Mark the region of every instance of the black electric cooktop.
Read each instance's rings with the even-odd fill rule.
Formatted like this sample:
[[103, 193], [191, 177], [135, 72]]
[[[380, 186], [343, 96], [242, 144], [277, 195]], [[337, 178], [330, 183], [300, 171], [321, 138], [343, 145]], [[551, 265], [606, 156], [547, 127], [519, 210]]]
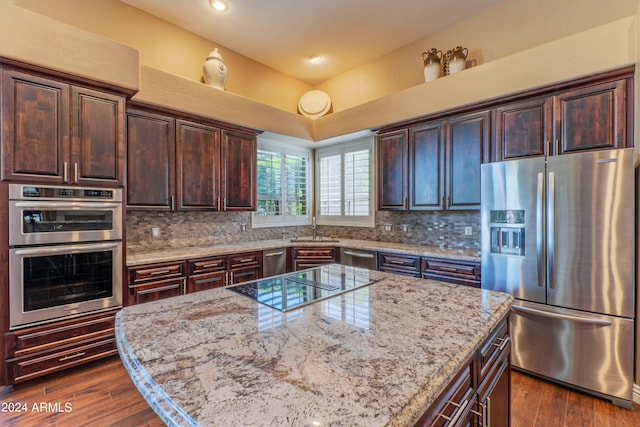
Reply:
[[364, 286], [370, 285], [376, 281], [369, 277], [370, 271], [366, 269], [335, 264], [330, 264], [304, 270], [244, 283], [225, 288], [228, 290], [245, 296], [268, 306], [282, 311], [286, 311], [351, 291]]

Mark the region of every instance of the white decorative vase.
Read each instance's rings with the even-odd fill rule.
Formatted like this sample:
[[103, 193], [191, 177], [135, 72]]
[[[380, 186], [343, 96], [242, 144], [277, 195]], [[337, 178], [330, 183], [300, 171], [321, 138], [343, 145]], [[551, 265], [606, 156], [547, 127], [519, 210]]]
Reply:
[[216, 47], [212, 52], [210, 52], [203, 66], [203, 72], [204, 80], [206, 84], [221, 90], [225, 90], [225, 84], [227, 76], [227, 68], [222, 57]]

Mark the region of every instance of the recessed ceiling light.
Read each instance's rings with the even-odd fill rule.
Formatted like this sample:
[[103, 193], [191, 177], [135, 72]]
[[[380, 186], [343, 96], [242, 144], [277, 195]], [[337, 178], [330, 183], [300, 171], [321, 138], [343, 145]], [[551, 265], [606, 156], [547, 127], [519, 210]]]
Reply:
[[317, 63], [321, 61], [322, 59], [322, 58], [319, 54], [315, 53], [312, 53], [307, 56], [308, 61], [312, 63]]
[[221, 11], [222, 12], [228, 10], [229, 6], [226, 0], [210, 0], [210, 4], [212, 8], [213, 8], [217, 11]]

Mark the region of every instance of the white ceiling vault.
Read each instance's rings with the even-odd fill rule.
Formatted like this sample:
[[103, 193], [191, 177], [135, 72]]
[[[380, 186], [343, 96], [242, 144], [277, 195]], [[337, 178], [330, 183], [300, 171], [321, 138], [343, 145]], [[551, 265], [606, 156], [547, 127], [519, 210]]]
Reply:
[[[461, 20], [498, 3], [503, 0], [251, 0], [227, 0], [230, 8], [225, 12], [216, 12], [209, 5], [209, 0], [121, 0], [121, 1], [172, 23], [263, 64], [313, 85], [452, 25]], [[314, 64], [307, 60], [310, 54], [321, 55], [321, 60]]]

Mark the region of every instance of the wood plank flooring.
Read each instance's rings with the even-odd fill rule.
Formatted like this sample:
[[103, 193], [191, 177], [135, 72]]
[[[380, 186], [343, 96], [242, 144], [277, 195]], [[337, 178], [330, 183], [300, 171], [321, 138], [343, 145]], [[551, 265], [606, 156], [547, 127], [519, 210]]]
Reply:
[[[86, 366], [56, 374], [12, 387], [0, 388], [0, 426], [9, 427], [55, 426], [60, 427], [95, 426], [152, 427], [164, 425], [146, 403], [130, 380], [118, 357], [112, 357]], [[512, 427], [640, 427], [640, 405], [634, 405], [633, 411], [616, 407], [607, 402], [515, 371], [512, 375]], [[10, 404], [27, 404], [27, 412], [2, 412], [10, 409]]]

